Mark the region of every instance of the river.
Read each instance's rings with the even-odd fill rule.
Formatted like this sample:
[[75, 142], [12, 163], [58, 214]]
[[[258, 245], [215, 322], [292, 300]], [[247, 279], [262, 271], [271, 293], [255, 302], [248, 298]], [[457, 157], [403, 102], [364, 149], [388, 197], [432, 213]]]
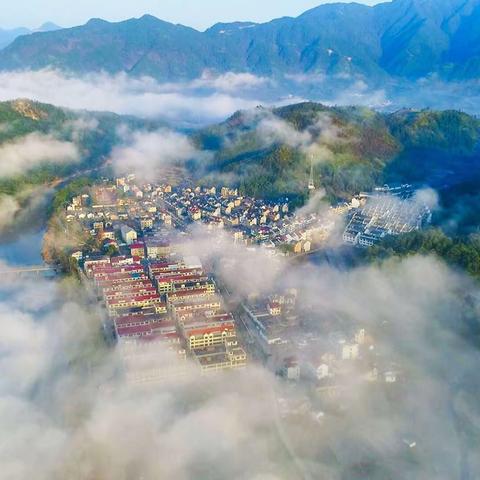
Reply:
[[45, 231], [43, 229], [32, 232], [24, 233], [10, 240], [0, 243], [0, 260], [14, 266], [19, 266], [38, 265], [43, 264], [43, 261], [41, 253], [42, 247], [42, 242]]

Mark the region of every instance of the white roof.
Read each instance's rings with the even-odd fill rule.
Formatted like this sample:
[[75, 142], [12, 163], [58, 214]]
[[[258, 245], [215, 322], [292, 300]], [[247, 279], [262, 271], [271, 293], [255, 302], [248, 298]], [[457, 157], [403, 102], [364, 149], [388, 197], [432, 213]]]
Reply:
[[189, 268], [202, 268], [202, 264], [200, 260], [197, 256], [185, 256], [184, 259], [185, 266]]

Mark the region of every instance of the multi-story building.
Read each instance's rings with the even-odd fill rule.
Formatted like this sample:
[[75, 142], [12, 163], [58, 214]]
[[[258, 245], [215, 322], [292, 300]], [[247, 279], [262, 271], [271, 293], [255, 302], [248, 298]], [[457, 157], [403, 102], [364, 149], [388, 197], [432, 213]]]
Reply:
[[204, 374], [225, 370], [245, 368], [247, 363], [247, 356], [244, 350], [240, 347], [229, 348], [225, 343], [218, 345], [214, 345], [204, 348], [194, 350], [194, 357], [200, 368], [201, 373]]
[[142, 231], [148, 230], [153, 228], [153, 218], [149, 217], [144, 217], [140, 219], [140, 227]]
[[141, 295], [133, 297], [118, 297], [110, 299], [105, 302], [107, 310], [111, 314], [116, 314], [132, 309], [142, 309], [150, 307], [153, 307], [157, 313], [163, 313], [167, 312], [167, 305], [156, 292], [153, 294]]
[[369, 247], [374, 245], [387, 235], [396, 235], [420, 229], [431, 221], [431, 212], [428, 206], [414, 197], [414, 191], [409, 184], [396, 187], [386, 187], [377, 188], [374, 192], [360, 194], [361, 200], [357, 202], [358, 206], [352, 209], [343, 236], [344, 243], [362, 247]]
[[157, 240], [147, 240], [146, 245], [147, 257], [151, 259], [159, 259], [168, 257], [171, 251], [170, 244], [168, 241], [162, 240]]
[[96, 255], [98, 256], [92, 256], [85, 259], [84, 264], [84, 270], [87, 276], [87, 277], [91, 278], [94, 268], [99, 267], [105, 267], [109, 265], [110, 265], [110, 258], [106, 256], [100, 256]]
[[123, 225], [120, 230], [123, 241], [128, 245], [130, 245], [136, 242], [137, 238], [137, 232], [132, 228], [126, 225]]
[[145, 244], [142, 242], [135, 242], [130, 245], [130, 250], [132, 257], [144, 258], [145, 256]]
[[179, 275], [169, 275], [159, 275], [154, 278], [154, 282], [157, 286], [159, 293], [167, 293], [179, 290], [189, 290], [206, 288], [214, 292], [215, 290], [215, 283], [205, 275], [197, 275], [197, 274], [185, 276]]
[[237, 343], [235, 324], [232, 314], [222, 312], [214, 315], [208, 316], [204, 314], [198, 314], [178, 322], [180, 331], [187, 341], [187, 346], [191, 349], [203, 348], [213, 345], [226, 344], [231, 347], [237, 346], [238, 342]]
[[211, 297], [215, 296], [215, 289], [207, 288], [196, 288], [194, 289], [178, 289], [174, 291], [167, 294], [168, 303], [170, 306], [188, 303], [195, 301], [203, 301]]
[[177, 321], [182, 321], [192, 312], [198, 311], [202, 311], [211, 312], [213, 315], [217, 310], [221, 309], [222, 303], [221, 298], [217, 295], [213, 295], [208, 297], [201, 300], [193, 300], [186, 302], [172, 305], [171, 310], [174, 317]]

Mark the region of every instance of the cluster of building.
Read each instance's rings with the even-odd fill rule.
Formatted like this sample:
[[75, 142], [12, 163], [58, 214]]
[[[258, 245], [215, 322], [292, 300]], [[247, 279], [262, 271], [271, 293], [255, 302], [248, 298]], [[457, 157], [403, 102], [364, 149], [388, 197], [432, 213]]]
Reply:
[[290, 213], [288, 199], [276, 201], [271, 201], [239, 195], [237, 190], [224, 187], [217, 192], [216, 187], [202, 187], [198, 186], [193, 188], [188, 187], [176, 189], [165, 194], [164, 198], [169, 211], [177, 218], [190, 222], [201, 222], [209, 228], [225, 228], [232, 232], [235, 242], [248, 245], [253, 244], [259, 244], [274, 251], [278, 246], [290, 246], [293, 253], [309, 253], [313, 246], [327, 240], [334, 227], [334, 208], [331, 216], [319, 215], [314, 212], [307, 214]]
[[[353, 199], [352, 203], [331, 208], [327, 215], [311, 213], [292, 214], [286, 201], [272, 202], [241, 196], [235, 189], [208, 187], [173, 187], [168, 184], [137, 186], [134, 176], [99, 183], [88, 193], [75, 197], [67, 207], [66, 220], [78, 224], [100, 243], [95, 254], [78, 251], [73, 254], [94, 286], [98, 297], [105, 307], [108, 332], [119, 344], [127, 376], [132, 382], [149, 382], [186, 374], [193, 363], [201, 373], [246, 367], [247, 352], [266, 362], [273, 370], [289, 379], [310, 378], [320, 388], [336, 386], [345, 372], [373, 380], [395, 381], [396, 369], [378, 365], [372, 357], [373, 342], [363, 329], [356, 328], [346, 334], [327, 329], [320, 332], [309, 326], [301, 292], [293, 288], [263, 296], [256, 292], [241, 301], [239, 311], [233, 317], [212, 274], [208, 273], [198, 258], [181, 256], [179, 247], [189, 224], [200, 222], [210, 229], [223, 228], [231, 232], [235, 243], [245, 245], [260, 244], [277, 252], [280, 245], [289, 245], [296, 254], [310, 251], [313, 243], [325, 241], [334, 229], [337, 217], [347, 215], [348, 223], [344, 233], [344, 242], [356, 245], [370, 245], [385, 235], [399, 233], [421, 227], [429, 218], [429, 208], [415, 200], [411, 187], [383, 188]], [[239, 342], [239, 336], [249, 342]]]
[[343, 234], [343, 240], [346, 244], [363, 247], [372, 246], [388, 235], [398, 235], [420, 229], [431, 222], [431, 212], [429, 207], [414, 195], [414, 191], [411, 185], [405, 185], [390, 187], [386, 185], [369, 193], [363, 193], [353, 200], [353, 207], [350, 211], [346, 227]]
[[181, 256], [171, 251], [171, 247], [162, 241], [161, 250], [149, 250], [146, 244], [137, 242], [130, 245], [131, 254], [120, 256], [96, 256], [83, 259], [84, 274], [92, 281], [99, 299], [105, 307], [107, 332], [117, 341], [125, 366], [126, 377], [132, 382], [146, 382], [159, 381], [184, 375], [196, 367], [202, 374], [219, 370], [243, 368], [246, 364], [246, 354], [237, 339], [235, 320], [230, 312], [226, 311], [223, 299], [218, 292], [214, 279], [205, 272], [198, 258]]
[[134, 176], [118, 178], [113, 182], [106, 181], [92, 189], [92, 193], [75, 196], [66, 209], [66, 223], [78, 222], [86, 232], [102, 243], [105, 249], [121, 249], [122, 244], [129, 245], [150, 232], [172, 227], [183, 228], [190, 224], [201, 223], [209, 229], [225, 229], [230, 232], [236, 243], [248, 245], [263, 245], [274, 254], [287, 251], [297, 254], [310, 252], [312, 248], [326, 241], [334, 228], [337, 210], [331, 209], [330, 215], [320, 215], [316, 213], [300, 214], [290, 213], [288, 199], [276, 201], [268, 201], [240, 195], [236, 189], [209, 187], [173, 187], [168, 184], [151, 184], [137, 185]]
[[[158, 195], [160, 192], [149, 186], [142, 189], [124, 179], [119, 179], [116, 183], [104, 182], [92, 188], [91, 192], [76, 196], [72, 200], [66, 207], [65, 217], [67, 228], [71, 225], [80, 225], [84, 232], [98, 241], [105, 251], [112, 249], [120, 250], [124, 254], [128, 253], [128, 249], [122, 248], [136, 242], [138, 238], [151, 231], [157, 226], [172, 227], [172, 219], [168, 212], [161, 205]], [[80, 260], [83, 252], [77, 251], [74, 257]]]
[[265, 297], [253, 295], [242, 303], [244, 314], [245, 325], [256, 342], [261, 353], [266, 357], [274, 358], [276, 362], [284, 356], [286, 351], [285, 346], [289, 344], [294, 335], [295, 331], [298, 331], [298, 315], [296, 307], [297, 299], [297, 291], [292, 289], [285, 292], [272, 294]]
[[289, 380], [297, 381], [301, 379], [315, 386], [318, 391], [330, 393], [342, 388], [353, 380], [392, 383], [400, 376], [399, 368], [392, 363], [391, 359], [379, 355], [376, 349], [373, 337], [363, 328], [356, 325], [345, 325], [343, 331], [338, 330], [339, 322], [322, 321], [316, 314], [313, 323], [307, 320], [313, 314], [303, 308], [302, 294], [293, 289], [288, 289], [282, 292], [259, 296], [252, 295], [242, 303], [243, 312], [240, 318], [250, 340], [249, 344], [253, 355], [263, 360], [273, 371]]

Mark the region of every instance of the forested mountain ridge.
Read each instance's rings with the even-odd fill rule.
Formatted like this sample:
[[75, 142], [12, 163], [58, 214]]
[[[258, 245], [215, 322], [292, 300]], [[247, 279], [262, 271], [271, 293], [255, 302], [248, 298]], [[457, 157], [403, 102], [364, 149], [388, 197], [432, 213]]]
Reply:
[[402, 110], [388, 115], [363, 107], [328, 107], [315, 103], [303, 103], [275, 109], [258, 109], [254, 112], [238, 112], [225, 122], [202, 130], [193, 137], [199, 146], [212, 152], [211, 161], [195, 166], [195, 170], [211, 178], [220, 175], [240, 186], [245, 193], [256, 195], [304, 195], [313, 155], [315, 183], [324, 187], [331, 198], [344, 198], [388, 181], [404, 181], [435, 186], [451, 181], [452, 170], [462, 176], [466, 169], [473, 173], [480, 165], [479, 143], [480, 139], [480, 120], [458, 111]]
[[360, 75], [375, 83], [390, 78], [413, 80], [434, 75], [449, 80], [467, 80], [477, 78], [480, 73], [480, 0], [395, 0], [372, 7], [356, 4], [326, 4], [308, 11], [296, 18], [285, 17], [262, 24], [239, 22], [228, 24], [217, 24], [203, 33], [191, 28], [162, 21], [149, 15], [116, 23], [93, 19], [83, 26], [23, 36], [18, 38], [0, 53], [0, 68], [4, 70], [19, 69], [38, 69], [52, 67], [75, 73], [102, 71], [113, 73], [124, 72], [137, 76], [148, 75], [163, 81], [175, 81], [200, 77], [205, 70], [217, 72], [249, 72], [263, 76], [278, 76], [319, 73], [331, 76]]

